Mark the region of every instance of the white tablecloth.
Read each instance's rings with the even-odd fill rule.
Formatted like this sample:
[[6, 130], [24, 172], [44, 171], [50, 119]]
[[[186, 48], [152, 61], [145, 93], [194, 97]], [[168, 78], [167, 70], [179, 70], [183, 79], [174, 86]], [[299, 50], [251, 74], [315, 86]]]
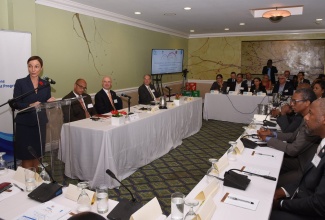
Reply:
[[249, 123], [253, 117], [253, 115], [257, 113], [257, 104], [268, 104], [269, 96], [252, 96], [236, 95], [232, 95], [216, 94], [206, 93], [204, 101], [204, 119], [208, 120], [209, 119], [225, 121], [233, 122], [238, 123]]
[[97, 186], [103, 183], [107, 184], [110, 188], [119, 186], [119, 183], [111, 178], [105, 173], [106, 169], [110, 169], [121, 180], [129, 176], [139, 168], [164, 155], [181, 144], [183, 139], [192, 135], [198, 132], [202, 125], [202, 98], [192, 98], [192, 100], [179, 106], [172, 106], [166, 110], [159, 110], [153, 113], [141, 112], [138, 105], [131, 108], [131, 112], [139, 112], [140, 119], [118, 126], [111, 126], [111, 118], [104, 121], [93, 121], [90, 119], [86, 119], [66, 124], [62, 127], [61, 138], [61, 147], [62, 151], [60, 155], [61, 159], [65, 164], [65, 173], [68, 177], [73, 178], [90, 181], [91, 188]]

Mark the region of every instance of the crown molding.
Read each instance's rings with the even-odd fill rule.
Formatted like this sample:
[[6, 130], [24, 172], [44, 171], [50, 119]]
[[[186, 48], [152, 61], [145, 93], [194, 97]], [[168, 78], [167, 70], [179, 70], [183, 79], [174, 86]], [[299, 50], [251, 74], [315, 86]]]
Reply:
[[325, 29], [311, 29], [307, 30], [294, 30], [274, 31], [267, 31], [247, 32], [240, 32], [222, 33], [218, 33], [198, 34], [192, 34], [188, 37], [191, 39], [192, 38], [202, 38], [221, 37], [227, 37], [246, 36], [256, 36], [275, 35], [286, 35], [305, 34], [310, 34], [325, 33]]
[[125, 16], [104, 10], [88, 6], [82, 4], [67, 0], [35, 0], [36, 4], [42, 5], [59, 9], [65, 10], [71, 12], [78, 13], [89, 16], [124, 24], [140, 28], [167, 34], [184, 38], [189, 38], [189, 34], [157, 25], [147, 22]]

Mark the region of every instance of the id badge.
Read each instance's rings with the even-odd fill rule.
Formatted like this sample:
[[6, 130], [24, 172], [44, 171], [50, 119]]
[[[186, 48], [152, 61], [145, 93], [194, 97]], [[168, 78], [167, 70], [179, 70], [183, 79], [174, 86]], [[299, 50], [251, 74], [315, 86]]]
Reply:
[[321, 159], [316, 153], [315, 155], [311, 162], [312, 162], [312, 163], [317, 169], [318, 164], [320, 163]]

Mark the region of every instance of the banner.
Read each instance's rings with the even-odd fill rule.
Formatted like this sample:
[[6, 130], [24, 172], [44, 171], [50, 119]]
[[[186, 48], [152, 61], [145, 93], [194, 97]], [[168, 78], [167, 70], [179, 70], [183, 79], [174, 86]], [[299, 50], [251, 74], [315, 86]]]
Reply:
[[10, 168], [13, 168], [13, 129], [12, 112], [10, 107], [8, 104], [4, 105], [2, 104], [6, 103], [9, 99], [13, 98], [13, 92], [14, 86], [16, 79], [24, 77], [28, 75], [27, 61], [31, 54], [31, 33], [18, 32], [10, 31], [6, 31], [0, 30], [0, 64], [1, 68], [0, 81], [0, 105], [3, 105], [0, 109], [0, 152], [6, 152], [6, 155], [4, 157]]

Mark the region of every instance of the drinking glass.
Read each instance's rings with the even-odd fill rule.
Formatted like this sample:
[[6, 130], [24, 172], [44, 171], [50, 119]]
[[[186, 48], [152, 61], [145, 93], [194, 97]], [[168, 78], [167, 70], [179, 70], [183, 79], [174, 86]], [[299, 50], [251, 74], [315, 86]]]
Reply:
[[232, 146], [228, 149], [227, 154], [228, 160], [232, 161], [236, 161], [236, 153], [235, 148], [237, 143], [233, 141], [229, 141], [229, 144]]
[[49, 174], [47, 173], [44, 167], [48, 166], [48, 163], [44, 163], [43, 162], [44, 168], [40, 163], [38, 166], [41, 170], [40, 175], [40, 176], [44, 182], [45, 183], [50, 183], [51, 181]]
[[174, 220], [183, 220], [184, 206], [184, 198], [185, 198], [184, 194], [183, 194], [179, 192], [176, 192], [171, 195], [171, 219]]
[[207, 182], [209, 183], [215, 178], [212, 176], [217, 176], [218, 178], [219, 173], [217, 169], [216, 169], [214, 165], [217, 161], [218, 163], [218, 159], [211, 158], [210, 157], [209, 162], [212, 164], [210, 168], [208, 169], [207, 174]]
[[200, 203], [196, 200], [192, 199], [186, 199], [185, 202], [186, 205], [189, 206], [190, 206], [190, 210], [189, 211], [185, 216], [184, 220], [196, 220], [197, 218], [197, 216], [193, 209], [193, 208], [199, 204]]
[[3, 159], [3, 155], [7, 154], [4, 152], [0, 152], [0, 175], [2, 175], [6, 174], [8, 170], [7, 169], [7, 164], [5, 160]]
[[96, 188], [96, 198], [97, 208], [97, 212], [101, 214], [108, 212], [108, 189], [106, 185], [100, 185], [100, 186]]
[[30, 168], [26, 168], [24, 172], [25, 172], [25, 179], [26, 191], [29, 192], [33, 191], [36, 187], [36, 168], [34, 167], [28, 167]]
[[87, 193], [86, 194], [86, 190], [89, 186], [89, 183], [87, 182], [79, 182], [77, 185], [77, 186], [81, 192], [78, 198], [77, 203], [77, 211], [78, 213], [88, 211], [92, 210], [91, 209], [91, 201]]

